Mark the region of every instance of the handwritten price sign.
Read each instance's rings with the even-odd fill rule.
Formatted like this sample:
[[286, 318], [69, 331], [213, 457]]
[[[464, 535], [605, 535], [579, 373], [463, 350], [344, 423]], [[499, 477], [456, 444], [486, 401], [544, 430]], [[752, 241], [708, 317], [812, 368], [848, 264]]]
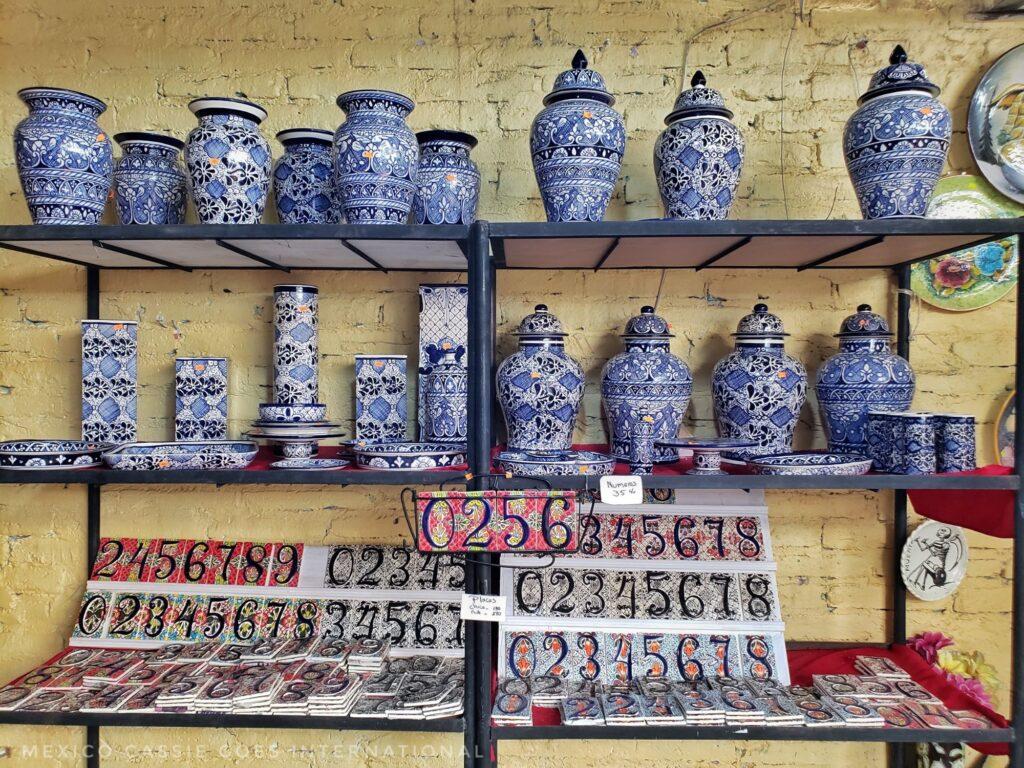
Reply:
[[617, 505], [634, 505], [643, 503], [643, 492], [642, 481], [639, 476], [601, 476], [600, 481], [600, 494], [602, 503]]

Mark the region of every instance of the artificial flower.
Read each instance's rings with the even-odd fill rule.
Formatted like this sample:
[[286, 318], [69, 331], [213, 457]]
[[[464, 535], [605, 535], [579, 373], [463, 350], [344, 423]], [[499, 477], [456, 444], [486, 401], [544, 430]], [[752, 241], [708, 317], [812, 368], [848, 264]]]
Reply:
[[953, 640], [940, 632], [923, 632], [912, 637], [907, 641], [907, 645], [914, 650], [926, 660], [929, 664], [936, 664], [939, 650], [947, 647], [953, 645]]
[[948, 673], [944, 676], [948, 682], [963, 693], [973, 698], [982, 704], [988, 707], [992, 707], [992, 701], [980, 681], [974, 679]]

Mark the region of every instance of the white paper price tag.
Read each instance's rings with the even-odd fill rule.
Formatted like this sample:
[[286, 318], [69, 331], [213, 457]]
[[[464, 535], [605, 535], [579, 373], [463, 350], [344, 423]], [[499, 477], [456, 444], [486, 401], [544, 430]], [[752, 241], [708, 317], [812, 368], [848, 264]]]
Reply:
[[617, 505], [631, 505], [642, 504], [643, 500], [642, 478], [638, 476], [600, 476], [600, 497], [602, 503]]
[[505, 596], [495, 595], [463, 594], [461, 600], [461, 619], [466, 620], [504, 622], [506, 615], [506, 600]]

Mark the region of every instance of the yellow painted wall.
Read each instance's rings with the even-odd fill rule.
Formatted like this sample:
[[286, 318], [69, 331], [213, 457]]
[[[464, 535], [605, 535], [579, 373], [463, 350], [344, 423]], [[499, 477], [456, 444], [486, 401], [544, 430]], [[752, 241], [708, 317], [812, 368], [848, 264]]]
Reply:
[[[25, 111], [13, 93], [22, 86], [49, 84], [84, 90], [109, 102], [100, 124], [109, 132], [163, 128], [183, 137], [194, 123], [185, 103], [199, 95], [245, 95], [269, 108], [265, 135], [293, 126], [335, 127], [342, 119], [333, 99], [341, 90], [369, 86], [394, 88], [417, 99], [411, 126], [467, 129], [481, 139], [474, 154], [484, 176], [480, 216], [494, 220], [540, 220], [542, 213], [528, 154], [528, 128], [554, 78], [581, 45], [618, 95], [630, 142], [610, 218], [637, 219], [661, 214], [651, 163], [652, 145], [682, 83], [698, 65], [727, 97], [747, 138], [748, 155], [734, 218], [838, 218], [859, 216], [841, 156], [841, 128], [871, 73], [900, 41], [943, 88], [958, 128], [949, 160], [952, 171], [973, 169], [963, 129], [970, 92], [989, 63], [1021, 40], [1022, 23], [967, 20], [962, 0], [544, 0], [445, 0], [433, 3], [393, 0], [123, 0], [87, 3], [70, 0], [1, 0], [0, 5], [0, 135], [9, 136]], [[175, 355], [224, 354], [230, 357], [232, 434], [237, 434], [268, 394], [272, 273], [104, 273], [103, 316], [140, 319], [141, 439], [168, 439], [172, 432], [172, 369]], [[882, 641], [887, 637], [891, 496], [871, 493], [772, 493], [769, 498], [788, 636], [793, 639]], [[665, 275], [659, 308], [676, 327], [675, 351], [688, 361], [697, 378], [690, 425], [701, 434], [711, 431], [710, 369], [729, 347], [728, 333], [755, 301], [767, 300], [793, 334], [788, 347], [813, 372], [833, 349], [839, 319], [864, 300], [894, 315], [893, 287], [884, 275], [860, 271], [817, 273], [686, 272]], [[365, 540], [394, 541], [401, 537], [394, 494], [374, 489], [178, 488], [104, 489], [104, 535], [266, 538], [322, 543]], [[84, 274], [76, 268], [0, 251], [0, 438], [73, 435], [78, 431], [79, 320], [85, 316]], [[9, 679], [64, 645], [83, 587], [85, 494], [83, 489], [25, 485], [0, 491], [0, 679]], [[175, 730], [103, 729], [107, 766], [192, 764], [200, 753], [209, 766], [457, 765], [460, 737], [307, 731]], [[627, 317], [658, 294], [660, 272], [506, 273], [499, 277], [500, 354], [514, 347], [507, 331], [539, 300], [547, 301], [572, 332], [568, 348], [589, 373], [578, 438], [600, 441], [598, 375]], [[1012, 383], [1012, 300], [962, 316], [915, 305], [913, 361], [920, 378], [918, 408], [975, 412], [981, 419], [981, 459], [991, 461], [990, 424]], [[416, 353], [416, 283], [438, 276], [297, 273], [322, 288], [324, 398], [335, 416], [352, 420], [352, 354], [363, 352]], [[503, 766], [822, 766], [880, 764], [885, 752], [878, 746], [774, 743], [507, 743], [500, 746]], [[910, 630], [940, 629], [994, 660], [1004, 683], [998, 703], [1008, 704], [1010, 547], [973, 533], [969, 576], [953, 598], [933, 605], [910, 601]], [[0, 746], [13, 748], [12, 766], [80, 766], [81, 729], [0, 727]], [[0, 222], [28, 223], [8, 142], [0, 142]], [[820, 419], [810, 404], [803, 413], [798, 446], [822, 445]]]

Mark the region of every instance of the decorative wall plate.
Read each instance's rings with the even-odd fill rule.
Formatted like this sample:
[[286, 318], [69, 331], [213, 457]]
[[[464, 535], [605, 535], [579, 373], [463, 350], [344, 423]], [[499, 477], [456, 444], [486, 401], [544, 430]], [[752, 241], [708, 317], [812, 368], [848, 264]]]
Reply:
[[86, 468], [102, 465], [102, 452], [112, 449], [112, 445], [100, 442], [72, 440], [29, 439], [8, 441], [0, 443], [0, 469], [33, 470], [63, 468]]
[[983, 177], [965, 173], [943, 176], [937, 183], [927, 210], [926, 217], [938, 219], [976, 219], [1013, 218], [1024, 216], [1024, 206], [1004, 196]]
[[568, 451], [534, 452], [505, 450], [499, 453], [496, 458], [496, 463], [500, 470], [520, 476], [567, 475], [591, 475], [595, 476], [611, 474], [615, 467], [615, 460], [608, 455], [591, 451]]
[[1011, 391], [1004, 401], [996, 420], [995, 439], [995, 453], [1001, 465], [1013, 467], [1014, 463], [1015, 415], [1015, 393]]
[[968, 548], [962, 529], [956, 526], [934, 521], [926, 521], [915, 528], [904, 545], [901, 558], [901, 576], [908, 590], [919, 599], [928, 601], [939, 600], [947, 597], [955, 591], [966, 574], [968, 558]]
[[1024, 45], [1019, 45], [1007, 52], [994, 63], [981, 79], [971, 99], [967, 122], [969, 143], [977, 165], [989, 182], [1003, 194], [1019, 202], [1024, 202]]
[[749, 464], [758, 475], [810, 475], [814, 476], [837, 475], [858, 475], [867, 473], [871, 469], [872, 460], [856, 454], [843, 454], [812, 452], [794, 452], [796, 453], [757, 457], [749, 459]]
[[445, 443], [397, 442], [390, 443], [357, 445], [353, 447], [358, 466], [372, 469], [395, 470], [438, 469], [450, 469], [466, 467], [467, 461], [467, 450], [464, 444]]
[[1017, 237], [1008, 237], [915, 263], [911, 270], [911, 288], [923, 301], [942, 309], [953, 311], [969, 311], [992, 304], [1010, 292], [1017, 284], [1019, 263], [1018, 242]]
[[209, 441], [199, 442], [131, 443], [119, 446], [103, 454], [103, 459], [111, 468], [129, 470], [240, 469], [251, 463], [259, 449], [256, 443], [244, 441]]
[[318, 471], [341, 469], [350, 465], [350, 461], [338, 459], [314, 458], [303, 458], [285, 459], [273, 462], [269, 466], [274, 469], [287, 470]]

